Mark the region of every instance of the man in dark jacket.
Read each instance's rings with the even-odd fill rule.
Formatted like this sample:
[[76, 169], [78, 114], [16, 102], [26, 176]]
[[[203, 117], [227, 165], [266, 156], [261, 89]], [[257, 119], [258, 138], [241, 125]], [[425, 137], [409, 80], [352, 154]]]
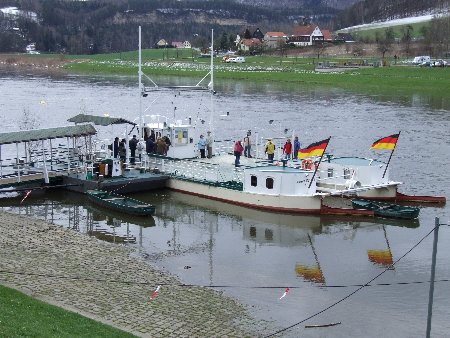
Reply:
[[136, 135], [133, 135], [133, 137], [129, 142], [129, 146], [131, 154], [130, 163], [133, 164], [135, 163], [135, 156], [138, 140], [136, 139]]
[[114, 140], [113, 145], [112, 143], [113, 157], [116, 158], [117, 158], [119, 154], [119, 139], [117, 136]]
[[146, 151], [148, 154], [153, 153], [154, 153], [154, 142], [152, 138], [150, 136], [146, 141]]

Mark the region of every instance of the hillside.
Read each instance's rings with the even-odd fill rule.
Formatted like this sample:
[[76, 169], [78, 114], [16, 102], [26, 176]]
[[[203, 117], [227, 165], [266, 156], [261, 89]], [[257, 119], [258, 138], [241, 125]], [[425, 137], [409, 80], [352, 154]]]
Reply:
[[136, 35], [138, 25], [142, 26], [144, 48], [152, 48], [161, 39], [171, 42], [189, 40], [195, 47], [207, 47], [211, 29], [214, 29], [216, 37], [226, 34], [231, 42], [236, 33], [247, 27], [258, 26], [262, 31], [277, 30], [289, 31], [306, 17], [313, 17], [316, 23], [328, 22], [338, 11], [325, 6], [319, 1], [304, 1], [304, 5], [293, 8], [269, 8], [224, 0], [213, 1], [195, 0], [182, 1], [172, 0], [125, 0], [109, 1], [97, 0], [85, 1], [41, 0], [0, 0], [0, 9], [13, 6], [19, 10], [13, 13], [4, 11], [0, 12], [0, 52], [23, 51], [27, 43], [36, 42], [37, 48], [43, 52], [63, 52], [75, 54], [103, 53], [124, 51], [136, 49], [136, 40], [129, 37]]
[[448, 9], [448, 0], [375, 0], [369, 1], [347, 0], [254, 0], [219, 0], [215, 1], [195, 0], [124, 0], [106, 1], [102, 0], [80, 1], [50, 0], [0, 0], [0, 52], [23, 52], [27, 44], [35, 42], [38, 50], [44, 53], [92, 54], [129, 51], [137, 49], [137, 26], [142, 26], [142, 48], [154, 48], [159, 40], [163, 39], [169, 43], [173, 41], [188, 41], [195, 47], [204, 48], [210, 45], [210, 30], [214, 28], [215, 40], [220, 42], [220, 47], [225, 49], [232, 48], [237, 33], [248, 27], [259, 27], [262, 32], [273, 31], [282, 31], [290, 35], [296, 25], [310, 23], [319, 25], [321, 29], [334, 29], [358, 25], [364, 23], [408, 16], [419, 13]]
[[346, 9], [337, 14], [333, 19], [331, 25], [336, 30], [347, 27], [365, 24], [374, 22], [385, 21], [403, 18], [412, 17], [433, 13], [448, 12], [450, 2], [447, 0], [374, 0], [370, 1], [361, 1]]

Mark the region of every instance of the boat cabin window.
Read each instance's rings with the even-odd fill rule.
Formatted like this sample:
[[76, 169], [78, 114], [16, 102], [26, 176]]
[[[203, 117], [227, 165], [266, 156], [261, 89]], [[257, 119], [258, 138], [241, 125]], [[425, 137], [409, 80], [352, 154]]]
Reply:
[[273, 189], [274, 179], [269, 177], [269, 178], [266, 179], [266, 188], [269, 189]]
[[328, 168], [328, 177], [333, 177], [333, 168]]
[[350, 169], [346, 168], [344, 170], [344, 179], [350, 179]]
[[188, 142], [188, 130], [183, 128], [176, 128], [174, 131], [174, 136], [175, 140], [174, 145], [180, 145], [187, 144]]
[[256, 187], [257, 185], [257, 176], [253, 175], [251, 177], [251, 186], [252, 186]]

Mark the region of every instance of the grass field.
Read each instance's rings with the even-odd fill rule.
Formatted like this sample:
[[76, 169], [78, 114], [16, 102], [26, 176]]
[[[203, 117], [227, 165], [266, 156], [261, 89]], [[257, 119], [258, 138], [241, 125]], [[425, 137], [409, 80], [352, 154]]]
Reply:
[[[406, 60], [396, 62], [391, 58], [386, 58], [387, 67], [369, 67], [353, 68], [326, 73], [315, 71], [315, 65], [317, 58], [305, 57], [247, 56], [245, 63], [223, 63], [220, 57], [214, 58], [214, 79], [220, 79], [258, 81], [265, 82], [270, 81], [329, 86], [350, 89], [371, 94], [386, 93], [412, 94], [419, 93], [430, 95], [447, 97], [450, 89], [450, 68], [437, 68], [413, 66]], [[71, 72], [89, 74], [111, 74], [138, 76], [138, 51], [121, 53], [96, 55], [0, 55], [0, 63], [21, 65], [25, 67], [49, 68], [57, 68], [61, 66]], [[210, 58], [192, 57], [193, 52], [189, 50], [178, 51], [174, 49], [164, 50], [151, 49], [142, 51], [142, 70], [147, 76], [158, 75], [167, 75], [195, 77], [201, 79], [210, 71]], [[365, 59], [369, 65], [380, 62], [380, 58], [356, 57], [345, 58], [319, 58], [320, 63], [327, 61], [331, 64], [340, 65], [352, 63], [358, 65]]]
[[[385, 32], [388, 27], [382, 27], [384, 28], [378, 28], [367, 30], [363, 30], [355, 31], [351, 33], [354, 38], [359, 40], [362, 39], [362, 40], [375, 41], [377, 33], [384, 38]], [[423, 33], [421, 31], [423, 27], [429, 27], [431, 23], [427, 22], [421, 22], [417, 23], [413, 23], [409, 24], [413, 29], [411, 32], [411, 38], [418, 38], [423, 37]], [[392, 28], [395, 38], [401, 39], [404, 33], [404, 31], [408, 25], [397, 25], [395, 26], [391, 26], [388, 28]]]
[[[214, 58], [214, 79], [230, 79], [260, 81], [271, 81], [316, 84], [352, 89], [379, 92], [419, 92], [446, 95], [450, 87], [449, 68], [436, 68], [411, 66], [406, 64], [395, 65], [393, 60], [388, 60], [388, 67], [373, 67], [347, 70], [342, 72], [324, 73], [316, 72], [314, 63], [318, 59], [295, 57], [285, 58], [265, 56], [246, 57], [246, 62], [241, 64], [229, 64], [221, 62], [221, 58]], [[168, 60], [162, 60], [162, 50], [147, 50], [142, 53], [142, 71], [148, 75], [169, 75], [202, 77], [210, 70], [210, 58], [189, 58], [185, 56], [174, 57]], [[111, 74], [122, 74], [137, 75], [138, 65], [136, 52], [102, 55], [89, 57], [89, 61], [69, 64], [65, 67], [72, 72]], [[327, 60], [331, 63], [340, 64], [351, 61], [355, 63], [361, 63], [363, 58], [349, 58], [345, 59], [320, 59], [320, 63]], [[370, 64], [381, 60], [364, 58]]]
[[0, 336], [3, 337], [106, 337], [135, 337], [135, 336], [87, 318], [77, 314], [40, 301], [9, 288], [0, 285]]

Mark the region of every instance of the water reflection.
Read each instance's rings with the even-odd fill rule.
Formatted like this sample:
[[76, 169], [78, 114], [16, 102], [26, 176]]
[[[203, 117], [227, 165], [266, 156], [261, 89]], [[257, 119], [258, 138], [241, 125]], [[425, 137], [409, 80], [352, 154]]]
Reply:
[[88, 234], [102, 240], [115, 243], [136, 243], [136, 235], [136, 229], [132, 229], [131, 226], [138, 226], [143, 228], [155, 226], [155, 221], [153, 217], [139, 217], [130, 215], [126, 215], [108, 209], [104, 209], [94, 206], [90, 200], [81, 194], [59, 191], [53, 191], [46, 194], [41, 191], [33, 191], [31, 195], [21, 204], [22, 196], [18, 195], [4, 194], [0, 196], [0, 207], [7, 211], [11, 211], [22, 215], [34, 217], [56, 224], [60, 225], [69, 229]]
[[393, 263], [393, 259], [390, 246], [387, 235], [385, 226], [383, 226], [383, 229], [384, 237], [386, 241], [386, 246], [387, 248], [382, 250], [378, 250], [370, 249], [372, 250], [367, 250], [367, 254], [370, 261], [374, 263], [378, 264], [386, 268], [386, 267], [390, 269], [394, 269]]
[[313, 254], [314, 254], [315, 264], [309, 265], [305, 265], [298, 263], [295, 264], [295, 270], [297, 277], [302, 277], [304, 280], [312, 282], [321, 284], [325, 284], [325, 279], [322, 270], [320, 266], [319, 260], [311, 238], [308, 233], [308, 238]]

